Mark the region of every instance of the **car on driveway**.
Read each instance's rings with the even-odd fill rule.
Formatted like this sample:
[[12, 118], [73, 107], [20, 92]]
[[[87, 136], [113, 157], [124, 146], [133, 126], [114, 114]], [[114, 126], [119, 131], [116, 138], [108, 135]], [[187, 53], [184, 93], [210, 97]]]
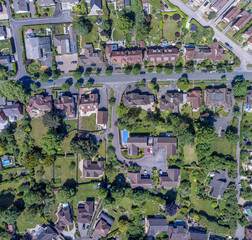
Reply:
[[46, 82], [50, 83], [53, 83], [53, 80], [49, 80]]

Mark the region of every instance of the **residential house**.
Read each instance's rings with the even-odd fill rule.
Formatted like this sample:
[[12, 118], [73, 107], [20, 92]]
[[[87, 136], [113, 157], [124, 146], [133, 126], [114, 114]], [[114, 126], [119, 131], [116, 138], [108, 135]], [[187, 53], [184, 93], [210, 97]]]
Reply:
[[27, 13], [29, 12], [29, 8], [28, 3], [26, 0], [13, 0], [13, 6], [15, 13], [19, 14], [20, 13]]
[[80, 3], [80, 1], [78, 0], [60, 0], [62, 8], [62, 10], [72, 10], [73, 8], [74, 7]]
[[99, 217], [96, 225], [94, 231], [95, 229], [95, 232], [99, 234], [102, 237], [106, 237], [109, 233], [112, 226], [114, 222], [114, 218], [104, 212], [102, 212]]
[[145, 231], [148, 237], [148, 239], [156, 239], [156, 237], [158, 234], [166, 232], [168, 237], [168, 235], [169, 227], [167, 221], [167, 220], [164, 216], [160, 215], [157, 215], [153, 217], [148, 217], [145, 221]]
[[98, 94], [96, 93], [90, 93], [92, 94], [88, 94], [82, 95], [79, 101], [79, 111], [81, 116], [89, 116], [94, 113], [97, 113], [98, 109]]
[[102, 51], [96, 51], [93, 46], [93, 44], [85, 44], [84, 55], [79, 56], [79, 57], [78, 61], [80, 66], [87, 67], [96, 66], [102, 64], [104, 64], [103, 54]]
[[177, 204], [173, 201], [171, 202], [167, 202], [165, 209], [167, 214], [172, 217], [173, 216], [177, 213], [177, 208], [178, 208]]
[[133, 156], [138, 155], [140, 149], [143, 149], [145, 155], [147, 155], [154, 154], [154, 150], [156, 151], [162, 148], [166, 150], [166, 154], [170, 156], [174, 156], [177, 155], [177, 138], [169, 137], [154, 137], [150, 136], [148, 137], [129, 137], [127, 141], [127, 149], [128, 155]]
[[106, 129], [108, 120], [108, 111], [106, 110], [98, 110], [96, 121], [96, 123], [98, 127], [98, 129]]
[[58, 115], [64, 116], [68, 119], [75, 119], [76, 117], [75, 99], [73, 96], [63, 96], [61, 95], [56, 101], [55, 99], [54, 106], [55, 110], [60, 114]]
[[72, 216], [71, 209], [68, 203], [66, 204], [60, 204], [58, 208], [58, 210], [56, 214], [57, 218], [57, 220], [55, 224], [55, 228], [60, 234], [64, 229], [64, 227], [69, 226], [73, 224], [73, 220]]
[[151, 3], [150, 5], [151, 0], [142, 0], [143, 10], [144, 11], [146, 15], [150, 14], [151, 10]]
[[36, 95], [30, 98], [29, 102], [26, 106], [26, 110], [32, 119], [33, 118], [40, 117], [46, 113], [52, 111], [53, 107], [53, 100], [52, 96], [45, 96], [40, 94], [36, 94]]
[[92, 11], [95, 12], [103, 10], [102, 9], [102, 1], [100, 0], [92, 0], [90, 1], [90, 5], [91, 13]]
[[252, 220], [252, 205], [248, 205], [244, 207], [243, 210], [245, 216], [247, 220], [251, 222]]
[[189, 60], [194, 60], [196, 55], [196, 52], [195, 47], [186, 47], [185, 50], [185, 55], [188, 61]]
[[79, 163], [79, 168], [81, 172], [82, 173], [81, 178], [99, 178], [103, 176], [104, 172], [104, 162], [102, 161], [83, 160], [82, 160]]
[[11, 61], [10, 55], [0, 55], [0, 64], [9, 64]]
[[245, 100], [245, 106], [244, 110], [247, 112], [252, 112], [252, 90], [249, 90]]
[[143, 174], [139, 172], [128, 172], [127, 174], [127, 178], [130, 183], [132, 189], [151, 189], [153, 185], [152, 186], [152, 181], [149, 174]]
[[160, 181], [160, 185], [166, 189], [170, 189], [174, 187], [179, 187], [181, 179], [180, 169], [170, 168], [166, 171], [168, 172], [161, 173], [159, 177]]
[[23, 116], [23, 112], [22, 105], [19, 103], [7, 102], [3, 109], [2, 109], [5, 115], [9, 120], [11, 122], [13, 122], [17, 120], [21, 120]]
[[85, 228], [88, 229], [91, 222], [94, 211], [94, 201], [83, 201], [78, 203], [77, 212], [77, 222], [80, 223], [85, 224]]
[[129, 0], [125, 0], [124, 4], [126, 8], [127, 7], [130, 7], [131, 5], [131, 1]]
[[227, 12], [228, 13], [224, 15], [223, 20], [224, 22], [229, 23], [231, 22], [237, 17], [241, 10], [239, 8], [235, 7], [231, 8], [231, 10]]
[[51, 226], [49, 225], [44, 227], [41, 225], [37, 225], [36, 227], [32, 229], [28, 229], [28, 234], [30, 235], [30, 239], [43, 240], [47, 240], [56, 239], [54, 240], [58, 239], [59, 235], [57, 231]]
[[222, 61], [224, 56], [226, 55], [226, 54], [224, 50], [219, 44], [218, 42], [214, 42], [211, 46], [211, 60], [220, 61]]
[[229, 178], [228, 177], [228, 171], [226, 170], [219, 170], [215, 172], [215, 174], [214, 179], [211, 180], [209, 185], [212, 187], [211, 194], [214, 198], [220, 199], [223, 195], [227, 188], [230, 182]]
[[246, 29], [242, 35], [242, 36], [245, 41], [249, 40], [252, 36], [252, 24], [250, 27]]
[[156, 49], [157, 48], [148, 48], [147, 51], [147, 56], [146, 60], [150, 62], [160, 63], [169, 62], [175, 62], [178, 60], [179, 56], [179, 52], [178, 48], [172, 47], [174, 48], [163, 48], [165, 49], [160, 48]]
[[197, 228], [190, 228], [189, 231], [190, 235], [190, 239], [193, 240], [208, 240], [208, 235], [205, 229]]
[[209, 107], [214, 108], [224, 107], [225, 112], [226, 111], [230, 110], [230, 109], [232, 105], [232, 93], [226, 88], [218, 88], [220, 89], [214, 88], [210, 88], [212, 89], [205, 89], [204, 98], [205, 105]]
[[51, 53], [51, 44], [50, 37], [34, 37], [32, 38], [25, 38], [25, 44], [26, 58], [28, 59], [35, 60], [39, 59], [43, 57], [47, 57], [46, 53]]
[[201, 60], [210, 59], [212, 54], [211, 52], [211, 48], [209, 47], [205, 47], [197, 46], [195, 47], [186, 47], [185, 50], [185, 55], [188, 60], [192, 60], [196, 59], [197, 60]]
[[161, 111], [170, 111], [174, 113], [179, 113], [182, 107], [186, 102], [186, 94], [185, 94], [181, 92], [167, 92], [165, 95], [160, 98], [160, 107]]
[[241, 13], [241, 17], [236, 21], [232, 27], [233, 27], [233, 29], [237, 31], [241, 30], [244, 26], [252, 20], [252, 13], [250, 12], [245, 11], [247, 10], [243, 10]]
[[123, 66], [127, 64], [133, 64], [142, 63], [143, 59], [143, 54], [142, 50], [124, 50], [120, 51], [118, 50], [116, 51], [112, 51], [111, 54], [110, 59], [111, 63], [121, 65]]
[[6, 31], [6, 27], [5, 26], [1, 26], [0, 29], [0, 41], [3, 40], [5, 40], [7, 37]]
[[105, 47], [105, 55], [107, 58], [111, 56], [111, 54], [113, 51], [117, 51], [118, 49], [118, 44], [106, 44]]
[[8, 119], [3, 110], [1, 108], [0, 113], [0, 134], [3, 129], [7, 129], [8, 127]]
[[187, 101], [192, 107], [193, 111], [196, 111], [202, 107], [202, 91], [200, 90], [192, 90], [194, 91], [187, 92]]
[[218, 0], [211, 6], [211, 10], [215, 12], [217, 12], [221, 10], [228, 2], [230, 0]]
[[175, 222], [175, 224], [170, 226], [169, 227], [169, 240], [189, 240], [190, 238], [189, 239], [189, 234], [184, 222]]
[[195, 24], [191, 24], [190, 31], [193, 32], [197, 32], [198, 30], [197, 26]]
[[78, 65], [77, 66], [78, 62], [77, 41], [76, 34], [74, 31], [72, 27], [70, 27], [70, 32], [69, 34], [59, 35], [54, 36], [53, 39], [54, 46], [56, 47], [56, 51], [58, 55], [55, 56], [55, 60], [57, 64], [57, 66], [60, 71], [67, 72], [76, 70]]
[[245, 233], [245, 239], [248, 240], [252, 240], [252, 229], [248, 228], [246, 228]]
[[53, 0], [37, 0], [37, 4], [42, 7], [51, 7], [55, 6], [55, 1]]
[[5, 7], [4, 3], [0, 3], [0, 20], [4, 20], [8, 19], [8, 15], [6, 5]]
[[152, 107], [154, 103], [154, 95], [149, 93], [146, 93], [138, 91], [133, 91], [135, 92], [128, 92], [124, 94], [122, 99], [123, 103], [126, 108], [134, 107], [138, 107], [145, 110], [151, 110]]

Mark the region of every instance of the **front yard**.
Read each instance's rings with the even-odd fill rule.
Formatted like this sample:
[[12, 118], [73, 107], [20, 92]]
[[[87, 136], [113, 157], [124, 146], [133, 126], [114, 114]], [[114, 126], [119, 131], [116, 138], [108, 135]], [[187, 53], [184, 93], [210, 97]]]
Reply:
[[7, 40], [1, 40], [0, 43], [0, 52], [4, 54], [11, 54], [12, 52], [12, 48], [10, 39], [5, 39]]

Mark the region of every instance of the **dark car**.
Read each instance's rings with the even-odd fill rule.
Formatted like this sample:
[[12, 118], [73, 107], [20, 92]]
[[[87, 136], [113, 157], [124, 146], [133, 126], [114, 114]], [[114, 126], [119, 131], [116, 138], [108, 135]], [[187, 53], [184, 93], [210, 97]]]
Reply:
[[200, 71], [203, 73], [207, 73], [207, 71], [205, 70]]
[[57, 65], [63, 65], [63, 62], [57, 62]]
[[46, 82], [51, 83], [53, 82], [53, 80], [49, 80]]
[[146, 73], [144, 72], [140, 72], [140, 75], [144, 75]]
[[204, 5], [205, 8], [207, 6], [209, 2], [207, 1]]
[[96, 64], [91, 64], [92, 67], [96, 67]]
[[73, 61], [70, 63], [74, 64], [77, 64], [77, 61]]

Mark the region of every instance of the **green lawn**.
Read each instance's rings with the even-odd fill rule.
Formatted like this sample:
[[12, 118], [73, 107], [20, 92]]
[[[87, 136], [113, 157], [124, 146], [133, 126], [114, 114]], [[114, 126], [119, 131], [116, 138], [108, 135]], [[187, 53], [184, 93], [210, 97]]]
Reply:
[[228, 141], [226, 137], [222, 138], [218, 137], [219, 138], [216, 138], [214, 142], [212, 144], [211, 148], [211, 152], [215, 152], [213, 151], [226, 155], [232, 155], [232, 147], [230, 143]]
[[70, 144], [71, 141], [74, 137], [77, 132], [78, 131], [74, 131], [70, 133], [64, 138], [62, 145], [62, 149], [64, 153], [71, 153]]
[[47, 16], [52, 16], [55, 10], [55, 7], [42, 7], [37, 4], [36, 5], [36, 6], [38, 14], [40, 14], [42, 17], [44, 13], [45, 15], [44, 14], [45, 18]]
[[96, 119], [96, 114], [93, 114], [89, 116], [85, 116], [81, 118], [81, 125], [83, 130], [97, 131], [95, 130], [97, 130]]
[[66, 125], [67, 126], [71, 126], [71, 128], [66, 130], [68, 131], [68, 132], [73, 130], [76, 129], [77, 129], [77, 125], [78, 125], [77, 119], [72, 119], [74, 120], [64, 120], [64, 121]]
[[174, 41], [176, 40], [175, 35], [176, 32], [179, 32], [180, 29], [177, 28], [177, 24], [176, 21], [169, 19], [169, 16], [166, 20], [162, 20], [164, 21], [163, 28], [163, 37], [168, 41]]
[[93, 18], [88, 18], [92, 24], [92, 29], [90, 33], [84, 37], [81, 37], [81, 47], [84, 48], [84, 45], [87, 43], [93, 43], [93, 44], [95, 48], [98, 47], [98, 43], [99, 35], [97, 34], [98, 32], [98, 27], [96, 23], [95, 25], [95, 23], [97, 19], [92, 17]]
[[184, 159], [185, 163], [187, 163], [198, 162], [196, 150], [195, 152], [195, 146], [191, 146], [187, 145], [186, 146], [185, 145], [183, 149], [184, 153]]
[[[43, 171], [42, 169], [43, 173], [42, 178], [45, 179], [49, 180], [50, 182], [51, 178], [51, 167], [43, 167]], [[34, 169], [35, 173], [35, 178], [38, 183], [40, 180], [43, 180], [38, 176], [37, 172], [40, 171], [40, 166], [38, 166]]]
[[0, 51], [4, 53], [4, 54], [11, 53], [12, 53], [12, 49], [10, 39], [5, 39], [7, 40], [1, 40], [0, 43]]
[[104, 139], [100, 144], [98, 151], [98, 155], [102, 158], [105, 159], [106, 157], [106, 142]]
[[46, 134], [47, 130], [47, 127], [44, 127], [42, 120], [42, 118], [36, 118], [31, 121], [31, 126], [32, 128], [31, 135], [35, 141], [35, 145], [39, 145], [39, 140], [42, 135]]
[[57, 158], [54, 165], [54, 170], [55, 184], [56, 186], [60, 186], [64, 184], [68, 179], [76, 179], [76, 168], [75, 168], [72, 170], [70, 170], [70, 164], [72, 161], [75, 162], [75, 158]]

